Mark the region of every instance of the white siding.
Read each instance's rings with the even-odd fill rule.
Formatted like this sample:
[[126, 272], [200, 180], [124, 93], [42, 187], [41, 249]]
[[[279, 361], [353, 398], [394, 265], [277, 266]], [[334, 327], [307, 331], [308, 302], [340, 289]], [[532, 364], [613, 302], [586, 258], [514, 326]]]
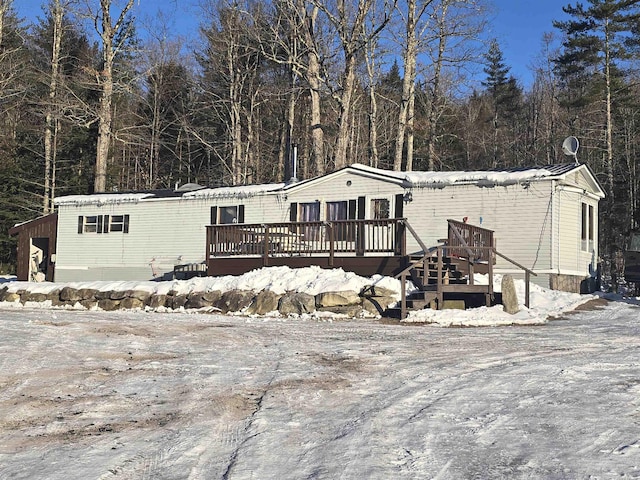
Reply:
[[[597, 222], [597, 198], [584, 193], [590, 181], [583, 170], [570, 173], [564, 181], [551, 179], [507, 186], [481, 187], [474, 184], [453, 184], [440, 189], [424, 187], [407, 188], [401, 179], [364, 173], [357, 170], [345, 169], [322, 177], [290, 186], [281, 191], [247, 197], [142, 199], [136, 202], [101, 205], [60, 205], [56, 281], [90, 280], [94, 279], [121, 280], [158, 278], [178, 264], [202, 262], [205, 258], [206, 227], [210, 222], [211, 206], [244, 205], [244, 223], [289, 222], [291, 203], [321, 202], [320, 219], [326, 219], [326, 202], [357, 200], [364, 196], [364, 218], [372, 218], [371, 200], [388, 198], [390, 218], [397, 212], [396, 197], [411, 193], [411, 199], [403, 203], [403, 214], [427, 246], [434, 246], [447, 235], [447, 219], [463, 220], [466, 216], [468, 223], [495, 231], [498, 251], [540, 274], [534, 281], [548, 286], [548, 274], [588, 275], [591, 263], [597, 256], [597, 252], [582, 252], [580, 247], [581, 225], [581, 202], [586, 201], [595, 207], [595, 217]], [[125, 215], [130, 215], [129, 233], [77, 234], [78, 215]], [[518, 269], [500, 258], [496, 266], [498, 270], [514, 272]], [[408, 252], [419, 251], [419, 245], [408, 232]], [[568, 183], [568, 187], [553, 188], [557, 183]]]
[[[173, 270], [174, 265], [204, 262], [206, 243], [206, 225], [210, 224], [211, 206], [245, 205], [245, 222], [283, 221], [285, 214], [278, 210], [286, 207], [275, 199], [275, 195], [261, 195], [249, 198], [199, 199], [170, 198], [146, 200], [132, 203], [75, 206], [63, 205], [59, 206], [58, 242], [56, 264], [56, 281], [115, 280], [146, 280], [160, 277]], [[78, 216], [101, 215], [122, 215], [129, 214], [129, 233], [115, 232], [101, 234], [93, 233], [78, 234]], [[269, 218], [265, 218], [265, 212], [269, 213]]]
[[[550, 267], [551, 257], [551, 224], [552, 220], [551, 189], [551, 182], [535, 182], [527, 188], [517, 185], [483, 188], [473, 185], [448, 186], [442, 189], [413, 189], [413, 202], [405, 206], [405, 215], [427, 245], [435, 245], [438, 239], [447, 238], [447, 219], [462, 221], [466, 216], [468, 223], [494, 231], [498, 251], [528, 268], [535, 270], [545, 270]], [[499, 258], [496, 268], [512, 270], [517, 268]]]

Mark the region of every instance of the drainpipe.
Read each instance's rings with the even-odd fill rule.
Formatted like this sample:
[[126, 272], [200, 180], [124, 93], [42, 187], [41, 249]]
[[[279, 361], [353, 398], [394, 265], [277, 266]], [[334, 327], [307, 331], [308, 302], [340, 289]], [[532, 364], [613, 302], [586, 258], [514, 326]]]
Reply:
[[[558, 260], [560, 252], [559, 251], [559, 245], [556, 240], [559, 235], [560, 221], [560, 214], [557, 210], [556, 194], [557, 192], [557, 180], [552, 180], [551, 191], [551, 226], [552, 224], [551, 233], [551, 261], [550, 270], [553, 271], [557, 269], [557, 273], [559, 274]], [[556, 217], [557, 214], [557, 221]]]

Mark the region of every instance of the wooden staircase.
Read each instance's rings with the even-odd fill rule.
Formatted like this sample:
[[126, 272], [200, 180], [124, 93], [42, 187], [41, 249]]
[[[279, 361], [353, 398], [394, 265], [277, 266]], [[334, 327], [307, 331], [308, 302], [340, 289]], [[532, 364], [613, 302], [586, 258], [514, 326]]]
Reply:
[[[417, 310], [425, 308], [444, 309], [446, 300], [458, 300], [458, 305], [462, 302], [463, 308], [485, 305], [490, 306], [497, 299], [493, 287], [493, 268], [498, 255], [525, 272], [525, 305], [529, 307], [529, 276], [537, 274], [507, 257], [496, 250], [492, 231], [462, 222], [448, 220], [448, 239], [440, 240], [442, 244], [431, 248], [427, 248], [409, 223], [406, 227], [422, 248], [421, 254], [407, 255], [407, 266], [395, 276], [401, 280], [401, 299], [400, 306], [386, 310], [386, 316], [405, 319], [408, 310]], [[475, 284], [474, 273], [486, 274], [489, 279], [488, 284]], [[409, 278], [418, 289], [406, 296], [406, 282]]]
[[[418, 289], [405, 297], [405, 310], [418, 310], [426, 308], [441, 309], [445, 307], [447, 301], [455, 301], [457, 307], [479, 306], [479, 298], [485, 305], [490, 306], [494, 300], [493, 285], [474, 284], [473, 273], [488, 273], [492, 268], [491, 263], [469, 262], [469, 258], [448, 255], [447, 248], [444, 244], [429, 250], [434, 253], [426, 255], [410, 255], [408, 259], [410, 266], [407, 272], [408, 277]], [[402, 319], [402, 306], [390, 308], [386, 315]]]

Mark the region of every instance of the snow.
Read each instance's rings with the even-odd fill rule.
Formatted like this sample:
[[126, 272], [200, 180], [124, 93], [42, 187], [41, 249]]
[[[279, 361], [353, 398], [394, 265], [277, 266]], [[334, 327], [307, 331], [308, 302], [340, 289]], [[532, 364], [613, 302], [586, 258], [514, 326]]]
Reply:
[[246, 198], [265, 193], [281, 190], [286, 185], [283, 183], [277, 183], [271, 184], [248, 185], [228, 187], [208, 188], [202, 189], [184, 194], [183, 198], [226, 198], [230, 197], [241, 198]]
[[54, 201], [56, 206], [65, 205], [112, 204], [132, 203], [136, 203], [146, 198], [155, 196], [151, 193], [111, 193], [109, 194], [81, 195], [72, 195], [57, 197]]
[[424, 171], [399, 172], [382, 170], [360, 164], [356, 164], [351, 167], [367, 172], [387, 175], [401, 180], [414, 187], [423, 187], [442, 188], [449, 185], [464, 183], [485, 183], [488, 185], [508, 185], [541, 179], [553, 175], [552, 171], [542, 168], [533, 168], [515, 172], [483, 171], [456, 171], [446, 172]]
[[[376, 276], [369, 278], [339, 269], [322, 269], [315, 266], [295, 269], [285, 266], [256, 269], [241, 276], [198, 277], [188, 280], [179, 280], [160, 282], [111, 281], [77, 282], [60, 284], [52, 283], [13, 282], [6, 284], [10, 293], [25, 290], [35, 293], [49, 293], [64, 286], [95, 289], [101, 291], [117, 291], [140, 290], [151, 293], [166, 294], [172, 291], [178, 294], [187, 294], [191, 292], [205, 292], [217, 290], [223, 292], [235, 289], [254, 291], [270, 290], [277, 294], [289, 292], [299, 292], [313, 295], [329, 291], [350, 291], [359, 292], [367, 286], [375, 285], [395, 292], [395, 299], [399, 302], [401, 288], [399, 280], [390, 277]], [[520, 303], [520, 312], [514, 315], [505, 313], [501, 305], [465, 310], [434, 310], [428, 309], [412, 312], [405, 322], [437, 324], [443, 326], [471, 326], [524, 325], [543, 324], [567, 311], [573, 310], [579, 305], [597, 297], [549, 290], [530, 283], [530, 309], [524, 306], [525, 285], [523, 280], [515, 280], [516, 290]], [[500, 293], [502, 276], [496, 275], [494, 279], [494, 290]], [[477, 284], [487, 283], [486, 275], [477, 275], [474, 279]], [[14, 303], [0, 302], [0, 308], [20, 308]], [[48, 309], [49, 303], [30, 305], [31, 308], [43, 307]], [[413, 285], [409, 281], [406, 292], [413, 291]]]
[[[542, 325], [476, 328], [436, 328], [412, 323], [390, 324], [370, 319], [255, 318], [196, 314], [163, 314], [135, 311], [110, 312], [20, 308], [5, 305], [0, 315], [0, 477], [16, 479], [299, 479], [439, 479], [638, 478], [640, 474], [640, 435], [637, 425], [640, 409], [639, 352], [640, 324], [638, 299], [614, 297], [603, 308], [567, 314]], [[576, 296], [535, 289], [530, 312], [560, 312], [579, 301]], [[304, 288], [317, 288], [309, 273], [298, 273]], [[441, 315], [457, 319], [465, 313], [449, 309]], [[281, 286], [279, 275], [266, 281]]]

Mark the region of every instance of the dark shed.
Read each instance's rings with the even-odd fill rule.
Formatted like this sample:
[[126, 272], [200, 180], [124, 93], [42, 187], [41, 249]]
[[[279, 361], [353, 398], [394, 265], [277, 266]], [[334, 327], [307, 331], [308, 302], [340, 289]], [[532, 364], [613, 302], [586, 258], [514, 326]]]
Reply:
[[17, 251], [17, 276], [19, 281], [36, 281], [43, 280], [54, 281], [54, 273], [58, 217], [56, 212], [16, 225], [8, 231], [11, 236], [18, 236]]

